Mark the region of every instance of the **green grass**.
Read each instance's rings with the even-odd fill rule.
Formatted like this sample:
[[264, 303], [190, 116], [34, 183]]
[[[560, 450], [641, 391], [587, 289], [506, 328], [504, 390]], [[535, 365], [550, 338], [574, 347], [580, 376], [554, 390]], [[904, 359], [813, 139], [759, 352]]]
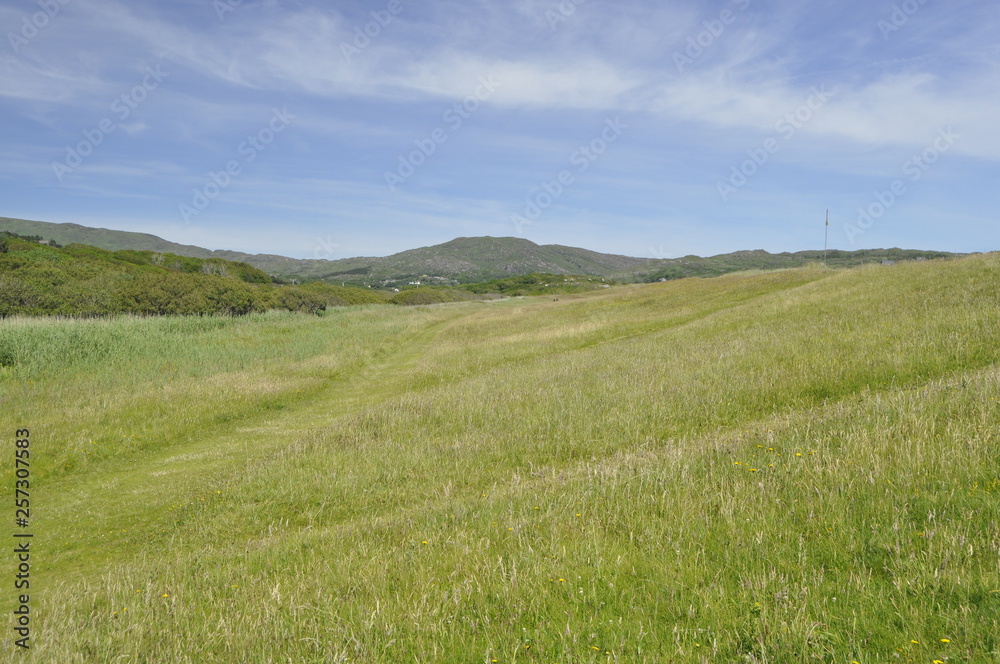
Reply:
[[[276, 313], [238, 318], [124, 318], [100, 321], [9, 320], [0, 323], [1, 432], [30, 426], [33, 444], [33, 652], [0, 646], [0, 661], [75, 662], [803, 662], [1000, 662], [1000, 255], [955, 260], [840, 271], [813, 268], [626, 287], [575, 295], [422, 307], [369, 306], [332, 311], [321, 317]], [[12, 453], [0, 456], [3, 477], [12, 478]], [[13, 598], [5, 592], [0, 610], [13, 611]], [[10, 553], [0, 572], [14, 578]]]
[[891, 249], [870, 249], [854, 251], [831, 250], [827, 252], [814, 250], [771, 254], [763, 250], [743, 251], [708, 257], [688, 256], [681, 258], [664, 260], [648, 269], [635, 271], [631, 280], [651, 282], [661, 279], [672, 279], [692, 277], [711, 277], [752, 269], [769, 270], [798, 268], [803, 266], [824, 264], [836, 268], [849, 268], [869, 264], [879, 264], [883, 262], [919, 261], [952, 258], [960, 256], [946, 252], [915, 250]]

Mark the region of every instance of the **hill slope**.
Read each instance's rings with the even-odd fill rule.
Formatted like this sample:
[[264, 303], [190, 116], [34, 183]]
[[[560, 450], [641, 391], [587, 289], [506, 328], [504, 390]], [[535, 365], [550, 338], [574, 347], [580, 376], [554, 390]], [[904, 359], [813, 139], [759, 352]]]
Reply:
[[463, 237], [438, 245], [405, 251], [385, 258], [372, 259], [371, 270], [380, 276], [404, 276], [437, 275], [469, 281], [475, 281], [534, 273], [604, 276], [649, 265], [650, 259], [631, 258], [558, 245], [538, 245], [525, 239], [510, 237], [501, 238], [489, 237], [467, 238]]
[[198, 258], [148, 251], [125, 250], [111, 251], [80, 244], [58, 247], [41, 244], [29, 238], [8, 236], [5, 230], [0, 235], [0, 319], [15, 315], [101, 316], [115, 314], [164, 315], [244, 314], [272, 309], [283, 309], [316, 313], [326, 307], [384, 300], [367, 289], [345, 288], [324, 284], [311, 284], [299, 287], [274, 284], [267, 274], [245, 263], [227, 261], [219, 258]]
[[[512, 237], [490, 237], [460, 238], [438, 245], [410, 250], [385, 257], [358, 257], [330, 261], [292, 258], [266, 254], [255, 255], [223, 250], [216, 251], [173, 243], [151, 235], [103, 229], [93, 229], [73, 224], [59, 224], [0, 218], [0, 228], [24, 235], [38, 235], [62, 244], [77, 242], [111, 250], [127, 249], [166, 252], [200, 258], [217, 258], [250, 264], [269, 274], [287, 278], [349, 282], [371, 285], [423, 277], [438, 277], [440, 281], [474, 282], [537, 273], [607, 277], [623, 281], [651, 281], [698, 276], [704, 277], [751, 269], [781, 269], [797, 267], [822, 260], [822, 251], [774, 254], [763, 251], [743, 251], [706, 258], [691, 256], [675, 259], [636, 258], [559, 245], [539, 245], [525, 239]], [[848, 252], [830, 251], [830, 266], [847, 267], [881, 261], [943, 258], [957, 255], [944, 252], [891, 249]]]
[[224, 258], [207, 249], [191, 245], [178, 244], [150, 234], [88, 227], [70, 223], [53, 223], [0, 217], [0, 230], [28, 236], [36, 235], [63, 245], [83, 244], [112, 251], [123, 250], [148, 251], [167, 253], [197, 258]]
[[[32, 550], [30, 611], [35, 662], [94, 662], [524, 662], [994, 662], [1000, 645], [997, 524], [1000, 520], [1000, 255], [961, 259], [842, 271], [814, 268], [637, 286], [575, 296], [418, 309], [365, 307], [327, 316], [29, 321], [0, 326], [0, 427], [30, 446], [31, 532], [45, 547]], [[10, 615], [19, 604], [11, 592], [0, 594], [0, 610]], [[14, 475], [14, 454], [0, 455], [0, 475]]]

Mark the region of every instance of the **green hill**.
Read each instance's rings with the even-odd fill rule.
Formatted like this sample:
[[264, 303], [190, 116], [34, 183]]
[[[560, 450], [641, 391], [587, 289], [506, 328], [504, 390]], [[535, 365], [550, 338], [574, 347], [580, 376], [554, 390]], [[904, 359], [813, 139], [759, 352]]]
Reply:
[[372, 273], [378, 276], [402, 278], [424, 275], [439, 276], [470, 282], [534, 273], [565, 274], [600, 276], [631, 270], [649, 264], [649, 260], [601, 253], [558, 245], [538, 245], [525, 239], [509, 237], [502, 238], [479, 237], [475, 238], [460, 238], [438, 245], [406, 251], [372, 262]]
[[652, 264], [651, 260], [612, 255], [557, 245], [540, 246], [521, 238], [459, 238], [443, 244], [406, 251], [387, 257], [361, 257], [329, 261], [291, 258], [264, 254], [254, 255], [230, 251], [213, 251], [193, 246], [176, 244], [148, 234], [88, 228], [74, 224], [63, 224], [0, 218], [0, 229], [24, 235], [37, 235], [63, 244], [82, 243], [114, 251], [124, 249], [164, 252], [200, 258], [213, 257], [248, 263], [270, 274], [301, 279], [320, 279], [369, 283], [393, 279], [400, 280], [425, 276], [435, 276], [447, 281], [471, 282], [539, 272], [599, 276], [631, 270]]
[[[359, 257], [329, 261], [292, 258], [274, 255], [209, 250], [193, 246], [176, 244], [151, 235], [82, 227], [74, 224], [57, 224], [0, 218], [0, 228], [24, 235], [38, 235], [62, 244], [83, 243], [110, 250], [128, 249], [170, 253], [200, 258], [218, 258], [250, 264], [271, 275], [287, 278], [381, 286], [417, 280], [438, 284], [470, 283], [538, 273], [603, 277], [620, 281], [643, 282], [689, 277], [708, 277], [743, 270], [792, 268], [823, 261], [823, 251], [773, 254], [763, 251], [743, 251], [706, 258], [691, 256], [675, 259], [636, 258], [559, 245], [538, 245], [522, 238], [506, 237], [459, 238], [442, 244], [410, 250], [384, 257]], [[878, 249], [849, 252], [831, 251], [829, 261], [830, 266], [849, 267], [875, 262], [956, 257], [946, 252]]]
[[823, 251], [807, 251], [773, 254], [762, 250], [744, 251], [704, 258], [695, 256], [660, 261], [654, 270], [638, 277], [639, 281], [669, 280], [690, 277], [711, 277], [746, 270], [764, 270], [787, 269], [823, 263], [831, 267], [846, 268], [869, 264], [894, 263], [900, 261], [921, 261], [957, 257], [961, 254], [934, 251], [906, 250], [893, 248], [850, 251], [832, 250], [825, 256]]
[[18, 235], [43, 237], [47, 240], [53, 240], [62, 245], [83, 244], [113, 251], [124, 250], [147, 251], [199, 258], [209, 258], [216, 257], [213, 251], [199, 247], [174, 243], [150, 234], [88, 227], [70, 223], [53, 223], [0, 217], [0, 231], [9, 231]]
[[269, 276], [251, 265], [214, 258], [197, 258], [165, 253], [127, 249], [111, 251], [80, 244], [58, 247], [40, 243], [34, 239], [0, 233], [0, 318], [17, 315], [101, 316], [125, 313], [144, 315], [193, 314], [227, 314], [238, 315], [275, 309], [316, 313], [330, 306], [385, 300], [365, 289], [347, 289], [319, 284], [301, 287], [274, 284]]

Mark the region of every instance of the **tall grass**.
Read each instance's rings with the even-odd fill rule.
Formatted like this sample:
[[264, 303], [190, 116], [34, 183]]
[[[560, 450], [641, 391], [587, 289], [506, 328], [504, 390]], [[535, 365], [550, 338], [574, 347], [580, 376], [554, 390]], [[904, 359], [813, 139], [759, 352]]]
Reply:
[[[1000, 451], [1000, 300], [1000, 258], [990, 255], [954, 261], [835, 272], [816, 268], [618, 289], [583, 295], [410, 309], [364, 308], [315, 319], [290, 315], [218, 320], [137, 320], [77, 323], [22, 321], [0, 328], [0, 349], [13, 348], [18, 361], [3, 374], [5, 428], [32, 425], [39, 448], [36, 661], [83, 662], [927, 662], [1000, 662]], [[55, 352], [39, 346], [74, 346], [74, 338], [111, 351]]]

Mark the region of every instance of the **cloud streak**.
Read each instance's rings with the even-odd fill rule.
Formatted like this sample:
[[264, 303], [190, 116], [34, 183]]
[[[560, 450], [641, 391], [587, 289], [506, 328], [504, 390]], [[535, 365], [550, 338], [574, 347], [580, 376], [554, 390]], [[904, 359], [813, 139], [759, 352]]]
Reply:
[[[905, 237], [892, 222], [873, 226], [865, 242], [913, 246], [938, 238], [929, 210], [953, 209], [962, 219], [986, 219], [995, 205], [995, 168], [1000, 156], [1000, 53], [994, 38], [1000, 22], [992, 2], [965, 0], [945, 7], [929, 2], [885, 31], [894, 9], [853, 0], [836, 5], [736, 0], [709, 6], [691, 1], [664, 5], [645, 0], [613, 6], [590, 2], [572, 3], [572, 12], [549, 0], [389, 2], [250, 1], [231, 3], [221, 18], [211, 3], [169, 3], [162, 1], [71, 0], [28, 43], [0, 52], [0, 110], [7, 121], [0, 129], [11, 167], [0, 169], [0, 184], [13, 214], [63, 221], [103, 214], [123, 225], [165, 222], [196, 185], [205, 181], [273, 108], [292, 108], [297, 122], [274, 149], [261, 153], [198, 219], [198, 225], [245, 238], [300, 224], [306, 237], [336, 235], [344, 253], [375, 254], [392, 250], [381, 227], [407, 228], [394, 236], [416, 244], [471, 232], [509, 233], [509, 213], [608, 117], [620, 117], [632, 127], [620, 145], [525, 232], [530, 238], [646, 256], [649, 246], [667, 246], [656, 228], [706, 243], [699, 253], [716, 252], [735, 219], [749, 219], [770, 249], [814, 246], [811, 234], [790, 221], [807, 210], [842, 205], [845, 214], [866, 202], [900, 164], [946, 126], [963, 135], [932, 174], [888, 213], [914, 219]], [[150, 66], [163, 68], [171, 77], [63, 181], [51, 176], [51, 163], [80, 141]], [[502, 83], [406, 182], [402, 198], [385, 189], [385, 171], [440, 123], [447, 109], [472, 95], [483, 76]], [[818, 88], [830, 96], [728, 204], [719, 199], [715, 183], [773, 135]], [[993, 248], [999, 232], [986, 221], [980, 236], [953, 240], [950, 249]], [[16, 32], [24, 12], [0, 7], [0, 27]], [[963, 197], [950, 197], [937, 181], [964, 181]]]

